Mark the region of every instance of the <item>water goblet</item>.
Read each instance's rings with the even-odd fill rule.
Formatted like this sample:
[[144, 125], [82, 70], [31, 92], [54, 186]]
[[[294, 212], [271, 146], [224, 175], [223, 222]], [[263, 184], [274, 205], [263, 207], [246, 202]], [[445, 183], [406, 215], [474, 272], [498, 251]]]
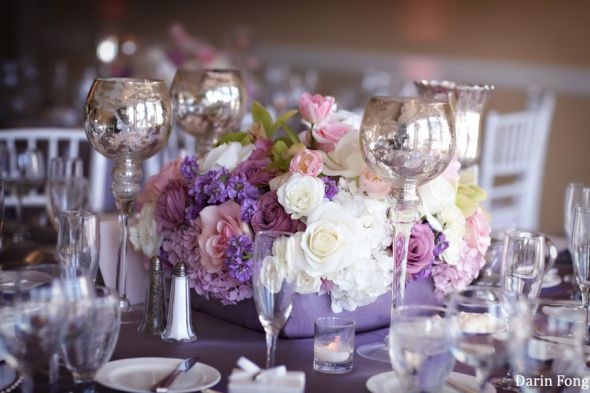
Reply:
[[[392, 185], [391, 197], [395, 200], [390, 212], [394, 233], [394, 260], [392, 264], [392, 309], [404, 304], [408, 245], [411, 230], [417, 218], [417, 207], [419, 202], [417, 187], [435, 178], [445, 170], [453, 157], [455, 146], [455, 130], [452, 112], [449, 102], [417, 98], [372, 97], [365, 110], [360, 129], [361, 150], [365, 161], [374, 174]], [[382, 343], [375, 343], [359, 347], [357, 353], [366, 358], [388, 362], [387, 346]]]
[[512, 316], [510, 320], [508, 355], [509, 362], [516, 377], [516, 385], [526, 392], [566, 391], [570, 392], [577, 391], [576, 386], [568, 387], [563, 384], [565, 380], [573, 381], [582, 379], [585, 367], [583, 356], [584, 323], [585, 319], [584, 312], [578, 307], [567, 301], [544, 299], [527, 300], [519, 303], [519, 313]]
[[208, 152], [221, 134], [230, 131], [235, 131], [244, 115], [247, 95], [244, 85], [241, 72], [234, 69], [214, 69], [194, 70], [182, 68], [176, 72], [170, 93], [173, 101], [175, 122], [187, 133], [196, 138], [197, 155], [201, 157]]
[[507, 361], [506, 351], [508, 335], [509, 319], [513, 313], [511, 304], [504, 291], [498, 288], [479, 286], [472, 286], [451, 295], [448, 308], [457, 315], [457, 322], [451, 331], [453, 339], [452, 353], [457, 360], [475, 369], [476, 373], [476, 381], [480, 392], [484, 392], [486, 384], [491, 372], [494, 368], [504, 366]]
[[[557, 249], [550, 240], [544, 234], [513, 229], [507, 232], [504, 239], [504, 245], [502, 255], [502, 272], [501, 270], [502, 281], [501, 285], [506, 291], [506, 293], [523, 295], [531, 299], [539, 297], [544, 274], [551, 269], [556, 258], [557, 254]], [[548, 259], [546, 262], [546, 247], [548, 250]]]
[[120, 298], [120, 304], [123, 310], [122, 321], [127, 322], [138, 322], [141, 318], [141, 313], [133, 312], [126, 295], [127, 271], [128, 216], [132, 213], [136, 198], [141, 189], [142, 170], [141, 163], [159, 152], [166, 144], [170, 135], [172, 120], [172, 105], [165, 83], [160, 80], [121, 78], [95, 79], [88, 94], [84, 110], [84, 124], [87, 137], [93, 148], [101, 154], [115, 161], [112, 172], [113, 184], [112, 189], [119, 214], [121, 233], [118, 251], [116, 281], [116, 288]]
[[440, 392], [447, 377], [454, 365], [455, 360], [451, 352], [453, 342], [451, 333], [453, 329], [453, 324], [457, 323], [455, 315], [448, 308], [429, 306], [414, 305], [399, 307], [392, 312], [389, 340], [389, 352], [392, 365], [398, 376], [401, 385], [399, 388], [409, 392]]
[[15, 245], [21, 245], [25, 242], [22, 212], [22, 200], [25, 194], [31, 190], [39, 187], [43, 184], [45, 175], [45, 166], [42, 152], [37, 150], [29, 150], [22, 152], [18, 152], [15, 150], [7, 149], [7, 157], [0, 161], [4, 165], [0, 169], [0, 180], [4, 181], [4, 186], [9, 189], [16, 198], [16, 216], [17, 226], [12, 240]]
[[584, 194], [585, 184], [577, 182], [571, 182], [566, 186], [564, 202], [564, 231], [566, 238], [568, 248], [570, 247], [571, 237], [575, 208], [579, 206], [584, 207], [590, 207], [590, 206], [585, 206], [584, 199]]
[[294, 289], [293, 277], [289, 277], [286, 267], [281, 264], [285, 262], [278, 259], [275, 251], [286, 244], [291, 238], [291, 233], [272, 231], [261, 231], [256, 234], [254, 243], [252, 276], [254, 300], [259, 319], [265, 331], [267, 348], [266, 357], [266, 368], [274, 367], [276, 344], [278, 333], [289, 317], [292, 309]]
[[577, 207], [574, 211], [574, 218], [571, 237], [571, 250], [576, 280], [581, 292], [583, 307], [586, 312], [586, 320], [585, 324], [586, 328], [585, 338], [586, 344], [590, 344], [590, 334], [587, 327], [590, 320], [590, 208]]
[[89, 276], [95, 281], [98, 270], [100, 246], [100, 221], [98, 215], [87, 211], [61, 211], [59, 218], [59, 226], [57, 248], [57, 256], [58, 262], [64, 269], [81, 267], [88, 271]]
[[66, 335], [62, 345], [62, 351], [66, 366], [73, 376], [75, 384], [93, 384], [94, 377], [98, 369], [104, 365], [112, 356], [119, 334], [121, 313], [116, 292], [109, 288], [98, 286], [94, 288], [94, 297], [84, 303], [82, 313], [79, 317], [83, 322], [85, 328], [73, 334]]
[[58, 157], [50, 159], [46, 185], [47, 205], [48, 215], [53, 226], [57, 230], [59, 230], [59, 215], [62, 211], [75, 210], [79, 210], [83, 208], [86, 197], [88, 183], [83, 174], [83, 161], [78, 158], [69, 158]]

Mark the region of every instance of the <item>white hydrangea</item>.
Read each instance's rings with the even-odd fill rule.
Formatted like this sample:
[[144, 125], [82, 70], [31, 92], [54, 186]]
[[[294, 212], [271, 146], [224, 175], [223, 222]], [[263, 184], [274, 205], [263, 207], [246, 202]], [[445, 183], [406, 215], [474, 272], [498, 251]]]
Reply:
[[145, 255], [150, 256], [157, 255], [162, 241], [162, 236], [158, 234], [155, 218], [156, 203], [154, 202], [144, 204], [139, 214], [137, 222], [129, 227], [129, 239], [135, 250], [141, 251]]

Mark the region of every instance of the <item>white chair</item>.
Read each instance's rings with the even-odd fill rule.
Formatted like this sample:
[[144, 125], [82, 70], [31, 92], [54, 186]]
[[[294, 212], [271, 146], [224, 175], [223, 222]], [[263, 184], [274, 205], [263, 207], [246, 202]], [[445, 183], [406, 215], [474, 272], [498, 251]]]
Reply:
[[515, 227], [532, 230], [537, 230], [545, 159], [555, 102], [554, 94], [548, 92], [535, 91], [529, 97], [526, 111], [508, 113], [488, 112], [485, 122], [485, 132], [480, 169], [480, 185], [489, 193], [484, 205], [491, 213], [493, 230], [499, 230]]
[[[106, 194], [109, 189], [107, 184], [108, 166], [108, 160], [91, 149], [83, 129], [75, 128], [18, 128], [0, 130], [0, 144], [4, 144], [10, 149], [14, 149], [18, 146], [26, 146], [26, 149], [40, 149], [44, 152], [48, 164], [50, 159], [58, 156], [71, 157], [90, 156], [90, 164], [88, 171], [90, 183], [89, 192], [89, 206], [91, 210], [99, 212], [104, 210], [106, 201]], [[23, 198], [23, 207], [41, 207], [46, 205], [45, 195], [34, 190]], [[16, 205], [16, 199], [12, 196], [8, 196], [5, 201], [6, 206], [12, 206]]]

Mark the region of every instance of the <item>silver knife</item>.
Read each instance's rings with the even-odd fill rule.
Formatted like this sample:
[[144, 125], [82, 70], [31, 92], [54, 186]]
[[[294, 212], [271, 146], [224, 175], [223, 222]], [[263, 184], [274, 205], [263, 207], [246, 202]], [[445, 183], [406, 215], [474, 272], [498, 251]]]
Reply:
[[196, 363], [197, 363], [200, 357], [193, 357], [182, 360], [175, 369], [151, 387], [151, 392], [162, 393], [168, 392], [168, 389], [179, 375], [187, 371]]

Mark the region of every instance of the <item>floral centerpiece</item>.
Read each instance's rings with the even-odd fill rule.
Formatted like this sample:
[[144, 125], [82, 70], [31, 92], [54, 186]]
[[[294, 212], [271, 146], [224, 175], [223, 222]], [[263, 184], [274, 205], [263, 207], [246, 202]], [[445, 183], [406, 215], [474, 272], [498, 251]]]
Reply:
[[[392, 278], [392, 226], [388, 218], [388, 209], [394, 203], [389, 197], [390, 186], [374, 175], [365, 164], [361, 152], [359, 138], [360, 115], [337, 109], [333, 98], [305, 93], [299, 101], [299, 109], [287, 112], [274, 119], [264, 107], [257, 103], [252, 107], [253, 124], [246, 132], [226, 134], [204, 158], [185, 157], [166, 164], [161, 173], [149, 178], [139, 201], [140, 208], [137, 222], [130, 230], [130, 239], [135, 248], [148, 256], [158, 255], [169, 269], [179, 261], [187, 262], [190, 287], [199, 295], [220, 300], [224, 304], [233, 304], [252, 297], [251, 279], [253, 238], [259, 230], [280, 230], [294, 233], [293, 240], [276, 250], [279, 269], [292, 276], [298, 293], [329, 293], [332, 311], [352, 310], [371, 303], [390, 289]], [[409, 243], [407, 280], [433, 279], [435, 292], [441, 295], [464, 288], [476, 278], [484, 263], [484, 255], [490, 243], [490, 229], [487, 216], [478, 204], [486, 195], [477, 185], [460, 183], [458, 162], [454, 161], [442, 175], [418, 189], [420, 200], [420, 218], [414, 226]], [[297, 134], [288, 124], [299, 111], [305, 129]]]

